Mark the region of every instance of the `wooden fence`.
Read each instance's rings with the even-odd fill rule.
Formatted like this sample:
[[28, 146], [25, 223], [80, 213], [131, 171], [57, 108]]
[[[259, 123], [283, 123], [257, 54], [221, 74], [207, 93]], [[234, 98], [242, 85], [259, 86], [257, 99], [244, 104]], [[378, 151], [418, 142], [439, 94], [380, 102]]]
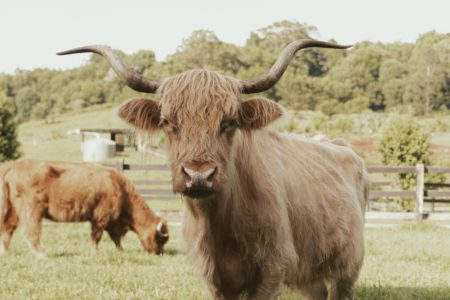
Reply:
[[[450, 183], [425, 183], [425, 174], [430, 173], [437, 173], [450, 174], [450, 167], [427, 167], [422, 164], [419, 164], [414, 167], [368, 167], [367, 169], [370, 174], [382, 173], [381, 174], [392, 173], [396, 174], [409, 173], [416, 175], [416, 187], [412, 190], [376, 190], [378, 187], [391, 185], [391, 181], [373, 181], [372, 186], [375, 190], [371, 190], [369, 198], [369, 203], [384, 197], [389, 198], [395, 197], [408, 198], [415, 198], [415, 218], [420, 221], [427, 215], [424, 211], [424, 203], [446, 203], [450, 204], [450, 189], [444, 190], [435, 188], [450, 188]], [[128, 164], [123, 161], [118, 161], [114, 164], [103, 164], [103, 165], [115, 168], [122, 172], [127, 171], [132, 171], [167, 172], [163, 179], [141, 180], [131, 180], [136, 186], [138, 191], [145, 200], [176, 200], [181, 198], [172, 192], [169, 169], [167, 165], [163, 164]]]
[[[424, 208], [424, 203], [427, 202], [432, 203], [433, 207], [435, 203], [450, 203], [450, 190], [437, 190], [436, 188], [450, 187], [450, 184], [446, 183], [425, 183], [425, 173], [439, 173], [446, 174], [450, 173], [450, 167], [427, 167], [422, 164], [418, 164], [414, 167], [368, 167], [367, 169], [369, 173], [384, 173], [406, 174], [411, 173], [416, 175], [416, 186], [414, 190], [371, 190], [369, 198], [369, 203], [382, 197], [406, 197], [415, 199], [415, 211], [416, 219], [419, 220], [423, 219], [425, 215]], [[382, 182], [372, 182], [372, 187], [389, 185], [392, 183], [384, 181]]]
[[[424, 203], [428, 202], [433, 204], [436, 203], [450, 203], [450, 190], [439, 190], [435, 188], [450, 187], [449, 183], [425, 183], [425, 173], [442, 173], [446, 174], [450, 173], [450, 167], [426, 167], [422, 164], [419, 164], [414, 167], [368, 167], [367, 169], [370, 174], [374, 174], [378, 173], [385, 174], [387, 173], [392, 174], [411, 173], [416, 175], [416, 187], [412, 190], [376, 190], [379, 186], [390, 186], [392, 181], [373, 181], [372, 186], [375, 190], [371, 190], [369, 198], [369, 203], [384, 197], [389, 199], [393, 197], [408, 198], [415, 198], [415, 217], [419, 220], [423, 219], [426, 214], [424, 211]], [[170, 174], [167, 174], [167, 179], [151, 180], [131, 180], [136, 185], [139, 192], [146, 200], [175, 200], [180, 198], [173, 194], [171, 187]], [[160, 164], [150, 164], [146, 165], [134, 164], [127, 164], [123, 161], [119, 161], [115, 164], [109, 164], [108, 166], [116, 168], [121, 171], [169, 171], [168, 165]]]
[[[136, 187], [140, 195], [146, 200], [177, 200], [181, 197], [173, 193], [171, 185], [171, 176], [169, 172], [170, 170], [168, 166], [164, 164], [128, 164], [123, 161], [118, 161], [114, 164], [102, 164], [105, 166], [112, 167], [122, 172], [127, 171], [138, 171], [159, 172], [163, 171], [167, 172], [164, 179], [153, 179], [149, 180], [141, 179], [131, 179], [132, 182]], [[142, 178], [143, 176], [139, 176]]]

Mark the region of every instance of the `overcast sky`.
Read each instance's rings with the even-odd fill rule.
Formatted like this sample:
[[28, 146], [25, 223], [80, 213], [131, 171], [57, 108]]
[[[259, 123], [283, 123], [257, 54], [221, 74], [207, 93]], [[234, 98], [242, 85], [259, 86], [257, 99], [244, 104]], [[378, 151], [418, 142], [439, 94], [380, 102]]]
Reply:
[[339, 43], [350, 44], [364, 40], [388, 42], [398, 41], [412, 42], [422, 33], [433, 30], [442, 33], [450, 32], [450, 0], [246, 0], [162, 0], [158, 1], [148, 0], [0, 0], [0, 72], [12, 73], [16, 69], [30, 69], [38, 67], [44, 67], [61, 69], [80, 65], [86, 61], [87, 55], [57, 57], [55, 52], [78, 46], [93, 44], [106, 44], [129, 53], [144, 49], [154, 50], [159, 61], [174, 52], [184, 38], [188, 37], [193, 30], [204, 29], [212, 30], [222, 41], [243, 45], [251, 32], [277, 21], [286, 20], [294, 20], [316, 26], [322, 39], [335, 38]]

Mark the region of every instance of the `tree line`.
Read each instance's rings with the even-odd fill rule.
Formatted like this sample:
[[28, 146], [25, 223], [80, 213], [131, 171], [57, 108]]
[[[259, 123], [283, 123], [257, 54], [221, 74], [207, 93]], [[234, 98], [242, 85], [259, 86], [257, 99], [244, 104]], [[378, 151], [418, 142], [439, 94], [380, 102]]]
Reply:
[[[312, 48], [304, 50], [293, 60], [279, 83], [263, 94], [289, 108], [296, 110], [320, 110], [329, 115], [340, 113], [355, 113], [369, 109], [375, 111], [410, 108], [416, 113], [423, 114], [450, 108], [450, 33], [442, 34], [432, 31], [420, 35], [415, 43], [388, 43], [360, 42], [347, 51]], [[281, 21], [250, 33], [244, 47], [221, 41], [213, 32], [206, 30], [195, 31], [181, 43], [176, 52], [162, 61], [157, 61], [152, 50], [144, 50], [128, 55], [118, 51], [118, 55], [139, 72], [153, 79], [161, 79], [192, 68], [208, 68], [241, 79], [253, 79], [269, 69], [283, 48], [293, 40], [317, 35], [317, 27], [293, 21]], [[117, 79], [106, 60], [97, 55], [91, 55], [87, 63], [79, 67], [67, 70], [38, 69], [27, 71], [18, 70], [13, 74], [0, 74], [0, 103], [8, 103], [19, 122], [45, 118], [97, 104], [120, 102], [137, 94]]]

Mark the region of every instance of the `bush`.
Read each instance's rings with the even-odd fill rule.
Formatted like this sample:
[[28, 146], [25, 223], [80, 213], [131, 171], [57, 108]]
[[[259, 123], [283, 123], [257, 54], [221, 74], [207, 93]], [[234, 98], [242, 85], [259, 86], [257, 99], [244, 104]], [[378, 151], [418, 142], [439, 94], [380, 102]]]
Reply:
[[298, 120], [297, 119], [297, 114], [294, 112], [290, 112], [288, 118], [285, 119], [284, 122], [280, 123], [277, 128], [278, 130], [283, 132], [283, 131], [295, 133], [300, 133], [301, 131], [300, 125]]
[[410, 117], [400, 117], [391, 121], [386, 128], [383, 133], [378, 150], [380, 152], [383, 164], [395, 166], [413, 166], [419, 163], [429, 164], [429, 146], [428, 135], [422, 130], [420, 125]]
[[17, 139], [17, 125], [14, 119], [12, 112], [7, 103], [0, 102], [0, 162], [16, 159], [20, 157], [19, 149], [20, 145]]
[[[392, 166], [414, 166], [419, 163], [427, 165], [430, 163], [429, 140], [428, 134], [423, 131], [418, 123], [410, 117], [399, 117], [390, 122], [384, 131], [377, 151], [381, 154], [382, 164]], [[409, 174], [399, 174], [398, 178], [402, 189], [412, 189], [415, 185], [415, 174], [407, 173]], [[399, 203], [405, 210], [412, 210], [414, 206], [413, 199], [407, 199]]]
[[329, 117], [321, 112], [318, 113], [313, 115], [312, 115], [310, 119], [311, 126], [314, 131], [320, 131], [330, 119]]

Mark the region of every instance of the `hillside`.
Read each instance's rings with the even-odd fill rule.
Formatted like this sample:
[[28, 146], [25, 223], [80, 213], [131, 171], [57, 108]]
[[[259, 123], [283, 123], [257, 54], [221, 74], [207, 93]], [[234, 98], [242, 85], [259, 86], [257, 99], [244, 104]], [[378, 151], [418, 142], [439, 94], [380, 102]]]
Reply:
[[[118, 118], [116, 112], [118, 105], [109, 105], [98, 105], [82, 111], [63, 114], [56, 117], [50, 123], [42, 120], [25, 122], [19, 126], [19, 139], [22, 145], [23, 158], [33, 158], [45, 160], [59, 160], [82, 161], [81, 144], [81, 135], [68, 135], [68, 131], [83, 128], [128, 128], [126, 124]], [[279, 130], [292, 132], [303, 135], [310, 136], [321, 134], [331, 138], [340, 137], [351, 141], [353, 146], [366, 160], [370, 164], [380, 164], [376, 149], [379, 138], [389, 120], [402, 116], [396, 113], [379, 113], [367, 112], [360, 114], [327, 116], [317, 112], [302, 111], [300, 112], [290, 112], [290, 115], [276, 125]], [[436, 114], [429, 117], [417, 117], [424, 129], [430, 133], [431, 149], [441, 164], [450, 165], [450, 114]], [[133, 152], [124, 154], [111, 160], [124, 159], [128, 162], [145, 163], [162, 163], [166, 161], [163, 157]]]
[[[49, 123], [43, 120], [26, 122], [20, 125], [19, 130], [19, 139], [22, 146], [23, 158], [32, 158], [44, 160], [53, 160], [82, 161], [81, 142], [81, 136], [68, 133], [77, 129], [110, 128], [129, 128], [125, 123], [118, 118], [116, 112], [117, 108], [110, 105], [100, 105], [81, 112], [61, 114]], [[165, 160], [160, 157], [135, 152], [133, 153], [127, 153], [110, 160], [124, 159], [128, 162], [145, 163], [160, 163]]]

